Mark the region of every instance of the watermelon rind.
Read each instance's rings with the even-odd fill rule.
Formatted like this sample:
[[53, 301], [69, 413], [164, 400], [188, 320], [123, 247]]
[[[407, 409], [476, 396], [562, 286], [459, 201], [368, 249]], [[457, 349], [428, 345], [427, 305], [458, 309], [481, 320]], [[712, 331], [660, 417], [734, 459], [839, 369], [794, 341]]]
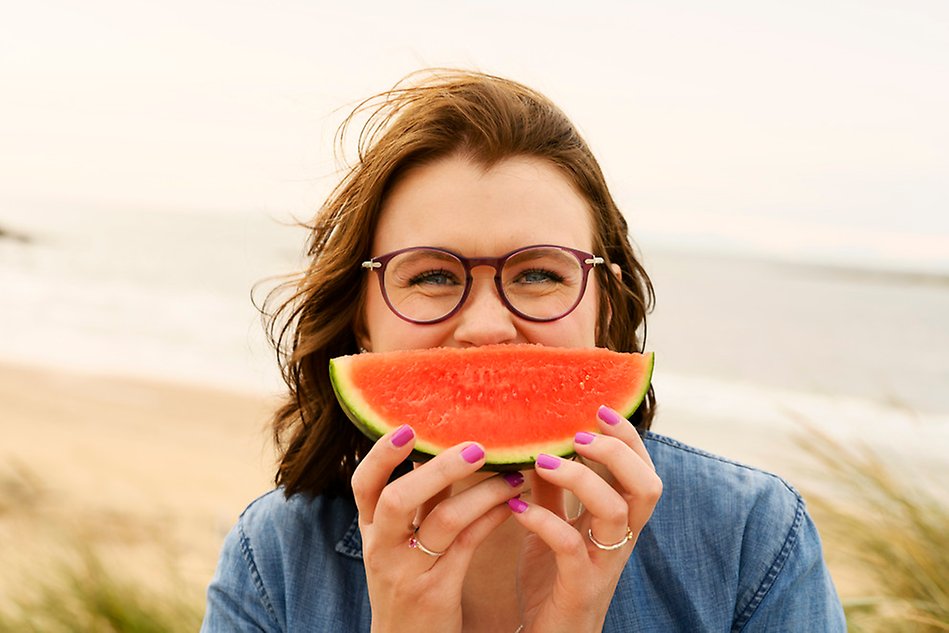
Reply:
[[[372, 406], [362, 395], [361, 390], [352, 383], [349, 377], [348, 366], [350, 361], [359, 356], [353, 355], [331, 359], [329, 369], [331, 383], [342, 410], [357, 428], [373, 442], [401, 425], [401, 421], [389, 421]], [[525, 444], [507, 449], [485, 445], [486, 460], [482, 470], [497, 471], [513, 471], [533, 468], [538, 454], [543, 453], [568, 458], [575, 455], [573, 435], [560, 440]], [[643, 355], [645, 363], [643, 377], [638, 390], [629, 392], [627, 401], [612, 406], [627, 419], [637, 410], [648, 392], [654, 367], [654, 354], [650, 352]], [[427, 461], [447, 447], [428, 442], [424, 437], [417, 435], [415, 445], [410, 457], [411, 461]], [[596, 421], [591, 419], [589, 431], [596, 432]]]

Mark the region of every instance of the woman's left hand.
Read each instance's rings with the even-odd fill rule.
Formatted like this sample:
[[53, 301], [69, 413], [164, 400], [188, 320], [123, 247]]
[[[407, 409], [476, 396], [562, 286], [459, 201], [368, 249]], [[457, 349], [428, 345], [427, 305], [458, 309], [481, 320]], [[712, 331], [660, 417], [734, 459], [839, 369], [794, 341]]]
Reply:
[[[524, 633], [568, 631], [572, 633], [601, 631], [616, 585], [642, 531], [662, 493], [662, 483], [638, 433], [631, 423], [611, 409], [601, 407], [598, 417], [601, 434], [580, 433], [575, 440], [576, 452], [586, 460], [603, 466], [606, 472], [601, 476], [586, 464], [549, 456], [540, 456], [536, 464], [531, 504], [515, 498], [509, 504], [517, 519], [529, 532], [521, 559], [518, 580], [520, 605]], [[574, 520], [567, 519], [563, 501], [563, 490], [570, 490], [581, 502], [583, 510]]]

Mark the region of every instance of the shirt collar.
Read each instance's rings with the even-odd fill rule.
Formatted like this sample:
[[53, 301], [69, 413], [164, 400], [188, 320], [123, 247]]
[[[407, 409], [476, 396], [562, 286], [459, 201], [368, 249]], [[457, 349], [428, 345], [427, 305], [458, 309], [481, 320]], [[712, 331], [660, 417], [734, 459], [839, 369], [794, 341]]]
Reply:
[[358, 524], [358, 513], [352, 521], [348, 529], [344, 535], [337, 543], [335, 548], [337, 552], [346, 556], [360, 560], [362, 559], [362, 545], [361, 534]]

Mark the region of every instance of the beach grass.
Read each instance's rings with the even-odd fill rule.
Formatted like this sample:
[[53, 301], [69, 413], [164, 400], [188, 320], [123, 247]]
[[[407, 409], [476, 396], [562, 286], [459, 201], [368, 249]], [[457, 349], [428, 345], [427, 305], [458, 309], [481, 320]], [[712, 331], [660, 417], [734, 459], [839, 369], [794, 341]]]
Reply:
[[[949, 632], [949, 505], [937, 486], [926, 485], [864, 446], [837, 440], [812, 428], [799, 443], [803, 453], [814, 463], [816, 478], [803, 491], [824, 541], [825, 551], [844, 605], [851, 633]], [[162, 540], [161, 532], [133, 524], [103, 534], [101, 518], [67, 519], [50, 512], [44, 505], [42, 479], [23, 467], [0, 481], [0, 532], [18, 524], [20, 530], [46, 542], [28, 568], [10, 568], [20, 575], [6, 585], [0, 605], [0, 632], [47, 633], [98, 631], [109, 633], [158, 633], [199, 630], [204, 607], [204, 587], [180, 578], [178, 555], [173, 544]], [[127, 553], [141, 547], [145, 541], [150, 554], [129, 557]]]
[[48, 566], [46, 575], [27, 584], [0, 616], [0, 633], [68, 633], [81, 631], [109, 633], [165, 633], [199, 630], [203, 611], [200, 594], [192, 596], [176, 595], [147, 589], [141, 581], [115, 573], [115, 565], [107, 565], [100, 554], [81, 546], [78, 561], [62, 562]]
[[[888, 462], [878, 453], [864, 445], [838, 440], [812, 428], [798, 444], [818, 463], [822, 478], [820, 487], [803, 492], [823, 538], [825, 550], [841, 594], [850, 631], [857, 633], [931, 633], [949, 631], [949, 505], [938, 482], [926, 481], [926, 473], [911, 472], [909, 465]], [[843, 586], [839, 578], [849, 578]]]
[[94, 511], [76, 512], [74, 507], [65, 513], [44, 485], [41, 477], [29, 468], [16, 462], [7, 464], [0, 471], [0, 566], [5, 571], [0, 583], [0, 633], [70, 633], [74, 632], [131, 633], [162, 633], [198, 631], [203, 613], [203, 588], [182, 578], [176, 547], [162, 531], [132, 516], [102, 515]]

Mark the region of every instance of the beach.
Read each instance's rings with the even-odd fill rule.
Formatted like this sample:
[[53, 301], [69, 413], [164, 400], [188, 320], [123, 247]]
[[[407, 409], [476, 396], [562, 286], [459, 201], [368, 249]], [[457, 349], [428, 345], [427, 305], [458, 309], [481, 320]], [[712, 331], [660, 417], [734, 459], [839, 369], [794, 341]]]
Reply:
[[[301, 231], [262, 214], [235, 215], [225, 223], [215, 215], [145, 213], [133, 222], [113, 209], [78, 218], [75, 211], [62, 210], [9, 224], [29, 239], [0, 241], [0, 281], [11, 309], [0, 311], [0, 543], [0, 610], [61, 564], [91, 550], [113, 574], [166, 592], [170, 586], [199, 612], [224, 537], [248, 503], [272, 487], [275, 457], [267, 424], [281, 393], [278, 369], [250, 295], [257, 282], [296, 269]], [[949, 473], [949, 331], [949, 289], [943, 276], [844, 268], [718, 253], [684, 252], [645, 245], [643, 259], [656, 287], [657, 305], [649, 320], [646, 348], [656, 353], [655, 385], [659, 406], [653, 430], [715, 454], [778, 474], [807, 495], [827, 491], [831, 485], [811, 453], [824, 434], [845, 446], [867, 446], [902, 478], [936, 491]], [[859, 595], [862, 575], [832, 549], [827, 555], [842, 595]]]
[[[194, 596], [200, 595], [210, 579], [223, 538], [247, 503], [272, 486], [274, 458], [266, 424], [275, 402], [272, 398], [192, 385], [0, 363], [1, 436], [5, 439], [0, 448], [0, 563], [21, 573], [5, 573], [0, 583], [13, 582], [6, 595], [12, 595], [16, 584], [36, 571], [38, 560], [52, 565], [69, 538], [78, 538], [90, 545], [105, 547], [123, 572], [148, 582], [147, 562], [166, 555]], [[737, 451], [753, 461], [757, 458], [751, 442]], [[769, 461], [793, 477], [794, 463]], [[690, 435], [688, 425], [678, 424], [679, 435]], [[719, 426], [719, 433], [735, 430]]]
[[[273, 486], [275, 455], [268, 423], [285, 387], [260, 314], [270, 290], [304, 267], [306, 224], [359, 157], [361, 114], [350, 120], [349, 137], [334, 134], [353, 106], [423, 66], [478, 69], [523, 82], [557, 102], [589, 143], [656, 289], [656, 306], [641, 334], [656, 360], [653, 382], [658, 404], [653, 430], [709, 452], [780, 475], [803, 494], [825, 541], [825, 554], [857, 631], [919, 631], [900, 609], [929, 602], [940, 604], [939, 627], [949, 628], [949, 554], [949, 472], [949, 232], [949, 81], [949, 3], [608, 3], [602, 6], [506, 3], [366, 7], [341, 3], [54, 2], [12, 4], [0, 21], [0, 79], [7, 90], [0, 104], [0, 467], [0, 632], [102, 630], [76, 621], [81, 584], [98, 591], [118, 582], [115, 603], [139, 605], [144, 626], [113, 630], [196, 630], [223, 539], [246, 505]], [[850, 451], [871, 456], [858, 486], [844, 493], [827, 461], [852, 464]], [[857, 514], [853, 523], [818, 510], [823, 493]], [[881, 548], [907, 546], [884, 562], [863, 556], [875, 532]], [[182, 603], [188, 613], [167, 612], [165, 627], [145, 607]], [[31, 622], [61, 603], [61, 627]], [[878, 616], [891, 606], [895, 595], [898, 627]], [[923, 587], [913, 595], [893, 570]], [[8, 620], [8, 611], [22, 605], [23, 618]], [[889, 505], [867, 505], [890, 491]]]
[[5, 438], [0, 445], [0, 561], [6, 570], [0, 577], [0, 596], [14, 597], [22, 585], [82, 547], [103, 548], [118, 571], [145, 583], [170, 577], [154, 571], [153, 564], [172, 567], [195, 597], [210, 579], [223, 538], [247, 503], [272, 486], [273, 460], [266, 424], [273, 405], [266, 398], [183, 384], [80, 373], [21, 365], [0, 365], [0, 437]]
[[[0, 560], [7, 572], [0, 581], [0, 595], [19, 597], [22, 587], [51, 567], [74, 558], [77, 549], [92, 548], [122, 577], [163, 592], [172, 580], [189, 600], [199, 604], [214, 570], [223, 538], [247, 503], [273, 486], [274, 455], [267, 425], [276, 398], [191, 384], [113, 376], [26, 365], [0, 364], [0, 434], [5, 440], [0, 447]], [[689, 402], [661, 401], [656, 430], [718, 454], [774, 472], [807, 489], [820, 490], [820, 468], [795, 441], [802, 439], [804, 429], [778, 412], [754, 425], [721, 409], [696, 417]], [[857, 587], [844, 560], [834, 570], [840, 590], [846, 595]], [[671, 384], [666, 380], [665, 392], [689, 391], [704, 401], [701, 384]], [[933, 477], [944, 464], [935, 451], [927, 473]], [[751, 392], [732, 406], [760, 406]], [[912, 445], [923, 446], [927, 440], [921, 437]], [[905, 454], [895, 462], [905, 464]]]

